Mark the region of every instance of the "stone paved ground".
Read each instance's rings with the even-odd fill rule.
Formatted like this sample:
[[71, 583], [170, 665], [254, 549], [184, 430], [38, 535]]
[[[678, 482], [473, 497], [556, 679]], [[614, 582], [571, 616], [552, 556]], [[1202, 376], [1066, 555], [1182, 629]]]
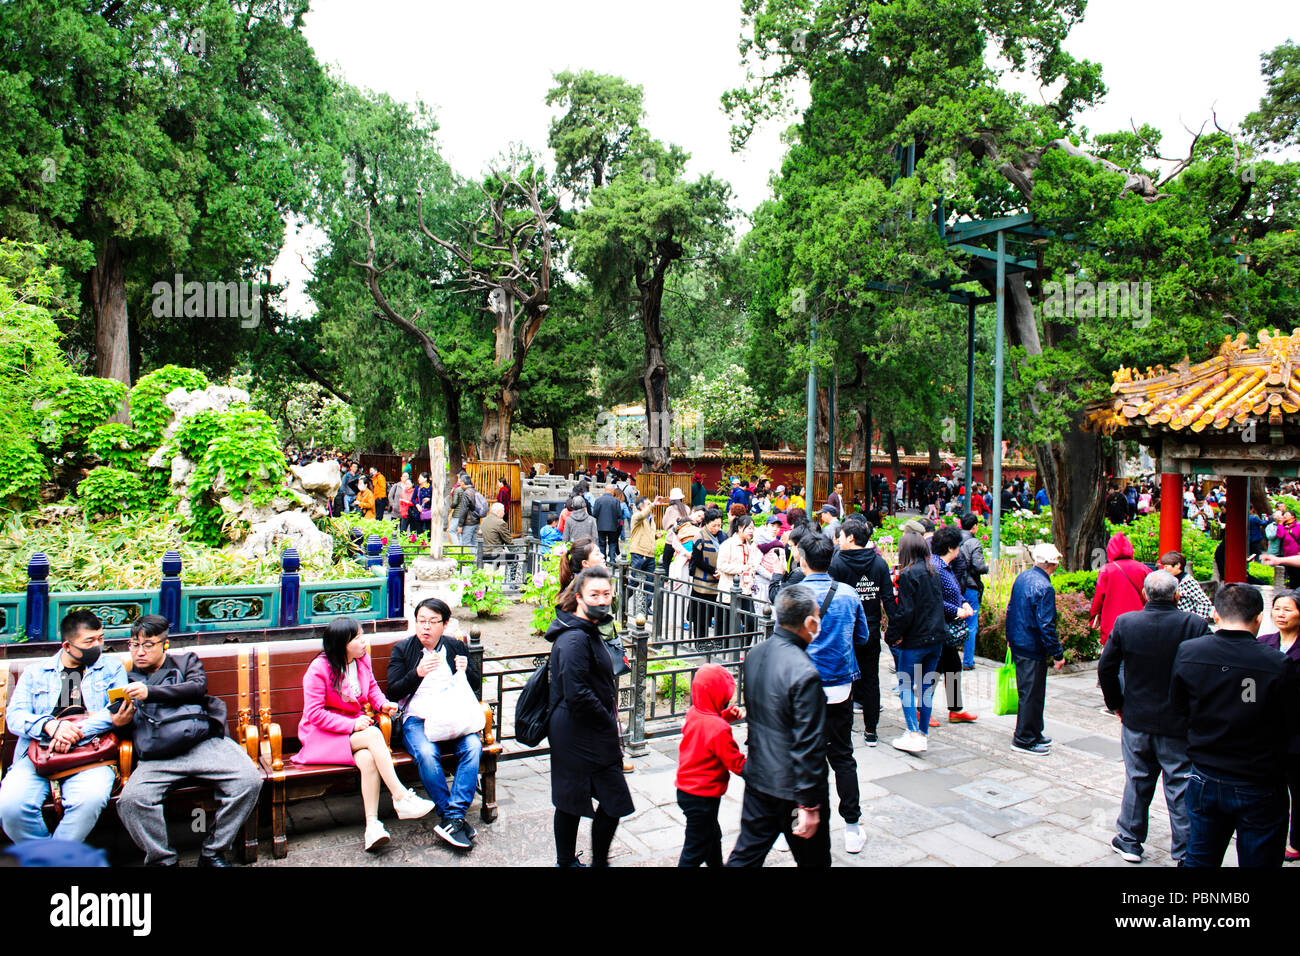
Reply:
[[[963, 680], [967, 709], [980, 715], [976, 724], [947, 725], [942, 690], [936, 694], [942, 726], [931, 731], [928, 754], [917, 758], [892, 749], [887, 742], [903, 730], [888, 654], [882, 655], [881, 745], [868, 749], [854, 724], [866, 848], [854, 856], [843, 852], [844, 820], [832, 812], [833, 861], [839, 866], [1128, 866], [1109, 848], [1124, 782], [1116, 718], [1100, 711], [1101, 701], [1092, 669], [1048, 678], [1045, 733], [1056, 741], [1050, 757], [1035, 757], [1009, 749], [1015, 717], [996, 717], [992, 711], [997, 665], [983, 660]], [[361, 807], [358, 797], [328, 798], [291, 807], [290, 853], [285, 860], [272, 860], [265, 840], [259, 866], [373, 865], [500, 866], [552, 865], [554, 861], [547, 757], [504, 761], [498, 775], [499, 819], [489, 826], [479, 822], [476, 803], [468, 818], [480, 831], [473, 852], [463, 854], [445, 845], [433, 831], [436, 815], [419, 821], [394, 820], [385, 795], [383, 812], [393, 841], [389, 849], [373, 855], [362, 851]], [[619, 826], [610, 860], [616, 866], [673, 866], [681, 847], [684, 819], [675, 802], [676, 735], [654, 739], [628, 779], [638, 811]], [[1170, 866], [1169, 827], [1162, 793], [1156, 793], [1143, 866]], [[735, 777], [720, 811], [725, 855], [738, 835], [743, 783]], [[767, 865], [793, 866], [789, 851], [773, 851]], [[589, 859], [589, 825], [584, 823], [578, 843]], [[1226, 865], [1235, 865], [1235, 852], [1229, 848]], [[744, 727], [735, 729], [743, 747]]]

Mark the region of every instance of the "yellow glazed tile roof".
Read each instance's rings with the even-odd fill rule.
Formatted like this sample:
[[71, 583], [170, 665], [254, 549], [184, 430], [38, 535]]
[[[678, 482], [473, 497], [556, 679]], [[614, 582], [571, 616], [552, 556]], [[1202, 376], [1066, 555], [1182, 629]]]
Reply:
[[1113, 400], [1094, 404], [1087, 417], [1090, 428], [1109, 434], [1128, 428], [1144, 426], [1154, 431], [1192, 432], [1236, 430], [1252, 421], [1280, 425], [1285, 417], [1300, 412], [1300, 327], [1288, 335], [1259, 331], [1257, 348], [1249, 348], [1246, 333], [1225, 338], [1216, 357], [1191, 366], [1186, 357], [1170, 371], [1159, 365], [1144, 372], [1122, 367], [1113, 374]]

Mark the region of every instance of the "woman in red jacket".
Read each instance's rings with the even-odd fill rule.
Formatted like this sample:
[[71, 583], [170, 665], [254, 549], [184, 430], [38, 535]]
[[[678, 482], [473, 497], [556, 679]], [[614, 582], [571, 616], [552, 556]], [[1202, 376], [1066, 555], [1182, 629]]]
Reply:
[[1151, 569], [1133, 559], [1133, 546], [1123, 533], [1116, 533], [1107, 545], [1108, 562], [1100, 571], [1090, 611], [1090, 625], [1099, 627], [1101, 633], [1100, 642], [1105, 646], [1117, 617], [1124, 613], [1141, 609], [1145, 604], [1144, 582]]
[[366, 820], [364, 847], [368, 852], [390, 842], [390, 837], [377, 816], [380, 779], [392, 793], [394, 809], [401, 820], [426, 816], [436, 805], [407, 788], [397, 778], [390, 750], [380, 730], [363, 710], [363, 704], [393, 717], [399, 708], [387, 700], [375, 680], [360, 623], [347, 617], [332, 620], [325, 628], [322, 653], [309, 666], [303, 678], [303, 713], [298, 724], [299, 751], [290, 760], [296, 764], [353, 764], [360, 770], [363, 806]]
[[508, 519], [511, 505], [511, 495], [508, 482], [504, 477], [497, 480], [499, 484], [496, 497], [496, 501], [503, 505], [504, 512], [503, 517]]
[[728, 670], [717, 664], [706, 664], [697, 670], [691, 686], [692, 705], [685, 718], [679, 752], [679, 767], [676, 779], [678, 803], [687, 819], [684, 844], [678, 867], [722, 866], [721, 833], [718, 818], [721, 798], [728, 788], [730, 773], [741, 774], [746, 759], [733, 738], [729, 721], [739, 719], [741, 713], [732, 703], [736, 682]]

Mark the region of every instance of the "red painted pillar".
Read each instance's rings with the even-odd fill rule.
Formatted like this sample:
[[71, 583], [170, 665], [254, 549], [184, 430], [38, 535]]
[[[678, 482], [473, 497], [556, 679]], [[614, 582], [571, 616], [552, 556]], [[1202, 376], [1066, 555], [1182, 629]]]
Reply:
[[1247, 583], [1248, 519], [1248, 478], [1244, 476], [1227, 476], [1225, 480], [1227, 488], [1224, 569], [1226, 582]]
[[1162, 473], [1160, 477], [1160, 490], [1161, 498], [1159, 547], [1161, 556], [1170, 551], [1181, 551], [1183, 500], [1183, 482], [1182, 475], [1178, 473]]

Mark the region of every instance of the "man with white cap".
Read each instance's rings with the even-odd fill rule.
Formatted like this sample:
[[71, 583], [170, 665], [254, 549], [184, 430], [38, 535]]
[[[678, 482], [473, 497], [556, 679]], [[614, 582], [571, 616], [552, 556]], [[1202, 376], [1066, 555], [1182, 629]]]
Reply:
[[1064, 666], [1063, 651], [1057, 634], [1056, 597], [1050, 578], [1060, 563], [1061, 554], [1051, 543], [1041, 543], [1029, 549], [1035, 565], [1017, 576], [1008, 601], [1005, 626], [1006, 638], [1015, 664], [1018, 693], [1017, 723], [1012, 749], [1042, 757], [1050, 754], [1051, 739], [1043, 736], [1047, 661], [1054, 660], [1054, 668], [1059, 672]]

